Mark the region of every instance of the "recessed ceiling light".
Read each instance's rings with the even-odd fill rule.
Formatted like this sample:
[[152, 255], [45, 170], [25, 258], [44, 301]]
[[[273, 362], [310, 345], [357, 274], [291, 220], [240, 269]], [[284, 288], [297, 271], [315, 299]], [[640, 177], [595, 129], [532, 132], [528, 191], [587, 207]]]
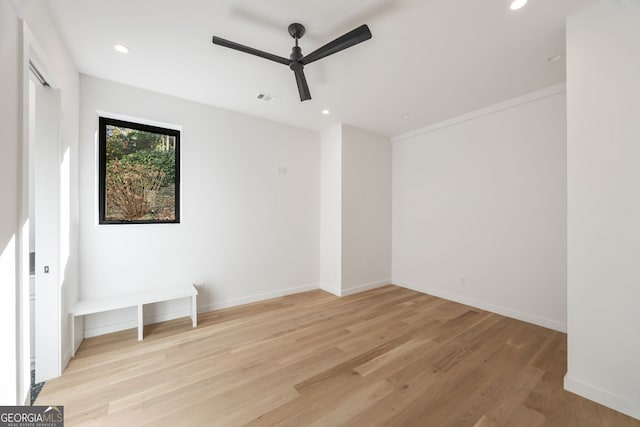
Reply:
[[114, 49], [119, 52], [122, 53], [127, 53], [129, 52], [129, 48], [121, 44], [116, 44], [115, 46], [114, 44]]
[[510, 9], [513, 10], [517, 10], [523, 7], [527, 4], [528, 0], [513, 0], [510, 6]]
[[547, 61], [552, 62], [557, 61], [563, 58], [564, 57], [564, 53], [558, 53], [554, 55], [547, 58]]
[[330, 110], [326, 109], [324, 109], [320, 112], [324, 115], [328, 115], [330, 114]]

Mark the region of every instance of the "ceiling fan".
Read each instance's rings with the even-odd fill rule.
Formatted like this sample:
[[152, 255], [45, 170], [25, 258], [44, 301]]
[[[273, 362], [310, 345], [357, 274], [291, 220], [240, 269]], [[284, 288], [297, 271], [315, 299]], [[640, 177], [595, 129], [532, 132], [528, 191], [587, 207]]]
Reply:
[[289, 59], [243, 45], [215, 36], [212, 39], [213, 44], [222, 46], [261, 57], [273, 61], [286, 65], [294, 72], [301, 101], [310, 100], [311, 96], [307, 82], [303, 71], [304, 66], [367, 40], [371, 38], [372, 35], [367, 25], [363, 25], [337, 38], [305, 56], [298, 44], [298, 40], [304, 36], [306, 30], [302, 24], [294, 23], [288, 26], [288, 32], [295, 40], [295, 45], [292, 49]]

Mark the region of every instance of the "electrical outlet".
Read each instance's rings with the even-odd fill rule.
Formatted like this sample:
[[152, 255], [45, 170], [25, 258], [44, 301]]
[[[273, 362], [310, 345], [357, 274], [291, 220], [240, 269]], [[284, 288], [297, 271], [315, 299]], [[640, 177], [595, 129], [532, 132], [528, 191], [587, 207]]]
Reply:
[[205, 292], [205, 284], [203, 283], [195, 283], [194, 285], [199, 294]]
[[466, 287], [468, 284], [467, 279], [464, 277], [463, 276], [460, 280], [461, 285]]

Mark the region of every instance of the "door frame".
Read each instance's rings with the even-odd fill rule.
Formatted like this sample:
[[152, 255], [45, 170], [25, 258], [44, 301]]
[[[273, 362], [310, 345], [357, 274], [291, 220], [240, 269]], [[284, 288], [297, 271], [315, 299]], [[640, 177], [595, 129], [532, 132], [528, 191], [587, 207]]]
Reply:
[[[30, 364], [30, 333], [31, 329], [29, 299], [29, 192], [30, 132], [29, 113], [31, 105], [30, 98], [30, 62], [34, 64], [46, 82], [53, 88], [59, 89], [58, 80], [52, 72], [51, 62], [24, 20], [20, 18], [22, 42], [22, 65], [21, 69], [22, 89], [22, 123], [21, 138], [22, 146], [20, 151], [21, 161], [19, 215], [20, 223], [19, 240], [18, 317], [19, 342], [18, 349], [18, 377], [16, 383], [16, 391], [19, 401], [30, 405]], [[59, 288], [57, 301], [54, 306], [57, 311], [57, 332], [58, 336], [56, 354], [58, 359], [57, 376], [61, 375], [63, 359], [62, 348], [62, 318], [61, 314], [62, 300], [59, 273], [55, 279]], [[58, 249], [54, 268], [57, 273], [59, 269], [60, 247], [60, 221], [58, 218]], [[60, 137], [58, 137], [58, 165], [60, 162]], [[58, 200], [60, 194], [58, 189]]]

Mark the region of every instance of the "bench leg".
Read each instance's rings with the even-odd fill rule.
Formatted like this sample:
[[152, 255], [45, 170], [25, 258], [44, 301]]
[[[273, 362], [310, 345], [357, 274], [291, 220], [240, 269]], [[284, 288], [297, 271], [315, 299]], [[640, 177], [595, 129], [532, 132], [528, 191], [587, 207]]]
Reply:
[[143, 311], [143, 306], [144, 305], [140, 304], [136, 307], [138, 307], [138, 340], [141, 341], [143, 340], [143, 330], [144, 326]]
[[196, 328], [197, 326], [197, 296], [195, 295], [193, 296], [192, 297], [192, 320], [193, 328]]

